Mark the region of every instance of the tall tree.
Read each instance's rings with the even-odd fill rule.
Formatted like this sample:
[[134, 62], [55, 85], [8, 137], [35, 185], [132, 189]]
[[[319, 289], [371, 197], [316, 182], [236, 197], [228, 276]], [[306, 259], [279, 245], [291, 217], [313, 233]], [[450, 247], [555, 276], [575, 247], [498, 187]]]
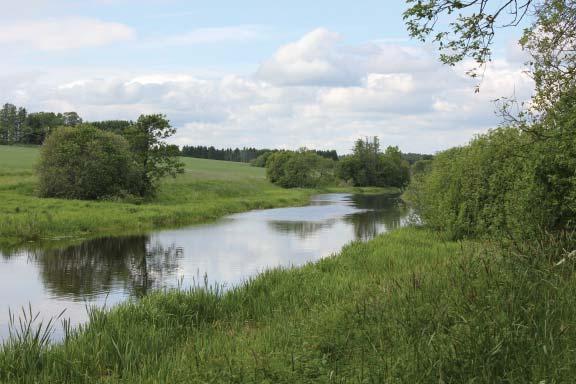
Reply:
[[160, 114], [154, 114], [152, 115], [141, 115], [133, 126], [126, 128], [124, 135], [128, 140], [136, 161], [139, 166], [141, 172], [139, 193], [143, 196], [153, 195], [156, 191], [159, 180], [163, 177], [169, 175], [174, 177], [179, 173], [183, 173], [183, 165], [178, 158], [178, 148], [168, 144], [164, 141], [175, 134], [176, 129], [172, 127], [164, 115]]
[[76, 126], [82, 123], [82, 119], [77, 113], [72, 111], [73, 112], [66, 112], [62, 114], [63, 120], [63, 124], [66, 126]]
[[25, 144], [42, 144], [47, 136], [53, 128], [64, 125], [64, 122], [62, 114], [56, 114], [52, 112], [37, 112], [28, 114], [25, 125], [25, 131], [23, 139]]
[[0, 110], [0, 143], [5, 144], [13, 144], [15, 139], [16, 135], [18, 116], [18, 111], [16, 106], [7, 102]]

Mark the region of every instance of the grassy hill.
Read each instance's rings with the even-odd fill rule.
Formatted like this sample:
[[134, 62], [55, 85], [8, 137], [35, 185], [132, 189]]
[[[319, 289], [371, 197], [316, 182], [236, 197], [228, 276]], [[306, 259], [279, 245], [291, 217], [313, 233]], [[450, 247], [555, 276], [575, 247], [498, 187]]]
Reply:
[[305, 203], [314, 190], [287, 190], [274, 186], [266, 180], [264, 170], [240, 163], [188, 158], [183, 158], [186, 172], [175, 179], [167, 178], [162, 184], [157, 197], [149, 201], [86, 201], [38, 198], [35, 193], [36, 179], [34, 168], [39, 156], [39, 147], [0, 146], [0, 246], [13, 246], [29, 241], [38, 241], [70, 239], [88, 236], [146, 231], [158, 227], [174, 226], [209, 221], [230, 213], [252, 209]]

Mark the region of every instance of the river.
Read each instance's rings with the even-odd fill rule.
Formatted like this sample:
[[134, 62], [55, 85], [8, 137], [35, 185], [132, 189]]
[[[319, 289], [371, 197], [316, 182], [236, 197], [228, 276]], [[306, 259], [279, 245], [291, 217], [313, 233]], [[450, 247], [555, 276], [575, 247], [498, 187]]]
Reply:
[[[336, 253], [346, 244], [355, 240], [368, 240], [381, 233], [406, 225], [410, 212], [399, 199], [384, 195], [325, 194], [314, 197], [308, 206], [249, 211], [225, 217], [213, 223], [153, 232], [145, 235], [100, 238], [61, 248], [32, 249], [0, 254], [0, 340], [8, 336], [9, 308], [16, 312], [30, 305], [33, 311], [41, 314], [39, 320], [53, 317], [65, 310], [63, 318], [69, 319], [73, 326], [86, 321], [87, 315], [86, 306], [111, 306], [131, 298], [137, 298], [152, 290], [179, 287], [183, 289], [195, 285], [217, 285], [225, 289], [237, 285], [269, 268], [298, 266]], [[58, 326], [55, 338], [62, 332]]]

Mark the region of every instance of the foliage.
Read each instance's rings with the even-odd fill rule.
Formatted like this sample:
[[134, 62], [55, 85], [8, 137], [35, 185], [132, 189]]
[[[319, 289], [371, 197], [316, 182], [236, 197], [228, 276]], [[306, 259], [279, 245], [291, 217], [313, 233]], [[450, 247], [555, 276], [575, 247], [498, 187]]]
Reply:
[[433, 155], [428, 154], [412, 153], [402, 153], [401, 155], [402, 159], [407, 161], [411, 166], [418, 161], [425, 160], [431, 160], [433, 159]]
[[0, 110], [0, 144], [11, 144], [21, 141], [24, 134], [24, 128], [27, 111], [23, 108], [19, 108], [14, 105], [6, 103]]
[[457, 0], [406, 0], [412, 6], [403, 14], [411, 36], [423, 40], [431, 39], [439, 44], [442, 62], [452, 65], [469, 57], [473, 58], [477, 65], [469, 73], [475, 77], [491, 58], [491, 44], [498, 29], [518, 26], [526, 16], [531, 16], [531, 25], [524, 29], [524, 33], [519, 42], [523, 49], [531, 56], [527, 64], [528, 72], [535, 81], [536, 91], [529, 105], [521, 105], [518, 113], [511, 110], [517, 104], [515, 99], [502, 99], [502, 111], [509, 124], [530, 129], [530, 123], [539, 122], [549, 112], [562, 97], [565, 91], [571, 91], [576, 85], [576, 2], [569, 0], [509, 0], [502, 2], [491, 0], [475, 0], [464, 2]]
[[55, 113], [49, 112], [28, 113], [26, 109], [22, 107], [18, 107], [7, 102], [0, 110], [0, 144], [41, 144], [52, 129], [61, 126], [75, 126], [82, 123], [82, 120], [76, 112]]
[[[531, 28], [526, 29], [520, 43], [525, 51], [529, 53], [531, 57], [528, 65], [536, 86], [536, 92], [529, 107], [523, 113], [530, 115], [537, 113], [544, 115], [549, 111], [554, 109], [556, 104], [563, 96], [565, 92], [570, 92], [576, 85], [576, 2], [569, 0], [542, 0], [536, 9], [536, 19]], [[533, 120], [541, 116], [528, 116]], [[525, 116], [521, 115], [520, 120]]]
[[[406, 2], [411, 5], [403, 15], [410, 35], [423, 41], [431, 37], [434, 42], [438, 43], [441, 54], [441, 61], [450, 65], [454, 65], [468, 57], [472, 58], [478, 66], [468, 73], [474, 77], [478, 75], [478, 69], [486, 64], [491, 58], [491, 47], [496, 29], [504, 27], [517, 26], [530, 10], [530, 6], [543, 1], [527, 0], [509, 0], [502, 2], [497, 2], [493, 0], [472, 0], [468, 1], [452, 0], [407, 0]], [[442, 15], [447, 19], [447, 23], [439, 22]], [[437, 33], [438, 25], [447, 26]], [[555, 0], [543, 0], [544, 4], [557, 1]]]
[[5, 346], [0, 353], [0, 381], [8, 383], [80, 383], [104, 381], [110, 383], [200, 383], [204, 382], [279, 383], [387, 382], [426, 383], [511, 383], [572, 382], [576, 371], [576, 308], [573, 304], [576, 293], [575, 264], [571, 258], [554, 267], [539, 258], [528, 257], [541, 251], [536, 249], [517, 255], [504, 253], [468, 242], [447, 242], [431, 231], [406, 228], [381, 236], [367, 243], [356, 242], [346, 247], [337, 255], [303, 267], [272, 270], [227, 291], [203, 286], [186, 291], [155, 292], [137, 301], [128, 301], [109, 311], [90, 309], [90, 323], [78, 331], [69, 332], [65, 341], [49, 347], [42, 346], [33, 354], [22, 354], [29, 349], [15, 341]]
[[250, 161], [250, 165], [252, 166], [264, 168], [265, 167], [268, 159], [273, 153], [278, 152], [276, 151], [266, 151], [254, 159]]
[[176, 131], [171, 125], [164, 115], [156, 114], [154, 115], [141, 115], [135, 124], [125, 129], [124, 134], [130, 144], [130, 148], [140, 172], [137, 188], [140, 196], [148, 196], [152, 195], [156, 192], [160, 179], [168, 175], [174, 177], [179, 173], [183, 173], [183, 165], [178, 158], [178, 148], [167, 144], [164, 140], [174, 135]]
[[542, 122], [532, 127], [529, 132], [513, 127], [494, 130], [473, 140], [469, 145], [444, 151], [435, 157], [430, 171], [414, 178], [407, 195], [415, 204], [425, 222], [432, 226], [446, 231], [456, 238], [467, 236], [490, 236], [510, 238], [517, 241], [539, 238], [548, 234], [576, 230], [576, 91], [566, 94]]
[[90, 125], [102, 130], [118, 134], [123, 135], [126, 130], [134, 125], [134, 122], [129, 120], [105, 120], [103, 121], [98, 121], [90, 122]]
[[380, 150], [380, 145], [377, 137], [373, 137], [372, 141], [360, 139], [356, 141], [353, 154], [342, 158], [339, 163], [338, 170], [338, 176], [345, 181], [349, 181], [355, 186], [391, 186], [402, 188], [408, 184], [409, 180], [409, 166], [408, 162], [402, 159], [402, 155], [398, 148], [389, 146], [383, 154]]
[[240, 148], [234, 148], [217, 149], [213, 146], [208, 147], [206, 146], [183, 146], [180, 152], [182, 156], [188, 157], [218, 160], [241, 162], [250, 162], [269, 150], [265, 149], [247, 148], [248, 147]]
[[266, 173], [269, 180], [273, 183], [285, 188], [303, 187], [304, 188], [312, 188], [327, 184], [334, 180], [334, 161], [323, 157], [309, 150], [303, 149], [297, 152], [289, 151], [278, 151], [269, 155], [266, 161]]
[[136, 180], [136, 168], [129, 150], [128, 143], [121, 137], [86, 125], [77, 127], [62, 127], [55, 130], [48, 138], [42, 148], [41, 158], [39, 168], [39, 191], [41, 196], [76, 199], [99, 199], [133, 192], [133, 187]]

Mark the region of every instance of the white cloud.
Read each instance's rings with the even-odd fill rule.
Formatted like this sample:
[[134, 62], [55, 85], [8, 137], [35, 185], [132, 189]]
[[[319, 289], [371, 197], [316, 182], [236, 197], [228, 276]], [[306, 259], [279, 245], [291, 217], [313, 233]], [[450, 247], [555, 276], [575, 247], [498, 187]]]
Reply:
[[129, 27], [123, 24], [92, 19], [76, 18], [68, 18], [64, 19], [40, 20], [17, 21], [0, 24], [0, 45], [10, 45], [16, 47], [24, 47], [48, 51], [53, 51], [106, 45], [114, 42], [131, 40], [135, 38], [135, 32]]
[[510, 96], [514, 91], [519, 98], [529, 98], [533, 83], [523, 73], [520, 64], [502, 59], [495, 60], [487, 69], [478, 94], [474, 93], [474, 82], [465, 76], [465, 65], [449, 68], [438, 63], [429, 48], [386, 43], [381, 45], [373, 42], [344, 46], [341, 36], [323, 29], [316, 29], [296, 42], [283, 46], [251, 76], [228, 73], [215, 75], [188, 71], [177, 72], [132, 70], [123, 73], [107, 70], [63, 68], [48, 74], [16, 75], [0, 78], [0, 98], [25, 105], [31, 110], [76, 110], [87, 120], [110, 119], [135, 119], [140, 113], [165, 113], [179, 130], [174, 142], [184, 144], [297, 148], [304, 145], [319, 148], [334, 148], [342, 152], [350, 149], [357, 137], [379, 135], [384, 145], [399, 145], [403, 151], [431, 152], [464, 143], [474, 134], [498, 125], [491, 100], [501, 96]]
[[349, 83], [353, 78], [338, 52], [337, 47], [341, 37], [337, 34], [321, 27], [310, 32], [296, 42], [288, 44], [280, 48], [271, 59], [264, 62], [258, 70], [257, 76], [262, 79], [271, 83], [281, 85], [327, 85]]

